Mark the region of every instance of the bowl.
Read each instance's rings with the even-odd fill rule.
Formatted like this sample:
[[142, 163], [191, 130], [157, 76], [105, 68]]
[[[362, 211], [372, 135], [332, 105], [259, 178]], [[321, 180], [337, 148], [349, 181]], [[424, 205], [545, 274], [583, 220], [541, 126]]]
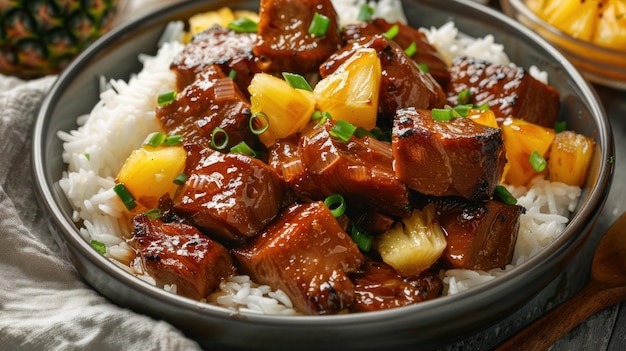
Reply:
[[452, 18], [461, 31], [476, 37], [492, 34], [497, 42], [506, 44], [510, 58], [520, 66], [537, 65], [550, 74], [552, 85], [561, 92], [560, 116], [566, 120], [570, 129], [594, 138], [597, 147], [579, 205], [565, 230], [553, 243], [511, 272], [464, 292], [401, 308], [377, 312], [323, 316], [283, 316], [236, 312], [227, 309], [177, 296], [134, 277], [96, 252], [79, 234], [79, 229], [72, 219], [72, 210], [58, 183], [67, 167], [62, 160], [62, 142], [57, 136], [57, 131], [69, 131], [76, 128], [76, 116], [89, 112], [98, 100], [100, 75], [112, 79], [127, 79], [141, 68], [136, 56], [142, 53], [155, 54], [158, 39], [169, 21], [188, 19], [192, 14], [226, 6], [253, 9], [258, 8], [258, 1], [213, 1], [199, 0], [183, 2], [145, 16], [114, 29], [90, 47], [61, 74], [43, 103], [34, 129], [33, 160], [34, 180], [40, 202], [51, 223], [52, 233], [85, 281], [111, 301], [121, 306], [170, 322], [207, 349], [293, 349], [295, 344], [298, 349], [376, 349], [418, 345], [424, 349], [435, 348], [460, 339], [487, 327], [506, 317], [528, 301], [558, 275], [585, 243], [604, 204], [613, 173], [613, 142], [609, 123], [593, 89], [561, 53], [529, 29], [491, 9], [468, 0], [452, 1], [428, 0], [402, 2], [408, 19], [415, 26], [439, 26]]
[[0, 6], [0, 74], [13, 75], [23, 78], [32, 78], [50, 74], [58, 74], [74, 58], [91, 43], [112, 28], [116, 22], [118, 15], [124, 4], [124, 0], [108, 0], [99, 2], [59, 1], [48, 1], [35, 3], [27, 1], [16, 1], [6, 2]]
[[620, 51], [596, 45], [569, 35], [543, 20], [526, 6], [527, 0], [501, 0], [500, 4], [504, 13], [520, 22], [547, 40], [560, 50], [583, 74], [586, 78], [595, 83], [606, 86], [619, 89], [626, 90], [626, 50]]

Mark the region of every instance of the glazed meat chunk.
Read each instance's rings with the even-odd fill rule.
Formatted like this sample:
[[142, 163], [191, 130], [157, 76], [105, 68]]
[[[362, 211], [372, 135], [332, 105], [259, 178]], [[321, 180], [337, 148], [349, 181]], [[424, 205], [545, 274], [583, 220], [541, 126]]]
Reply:
[[356, 299], [350, 311], [357, 312], [363, 312], [390, 309], [404, 306], [432, 299], [439, 296], [443, 287], [443, 283], [437, 273], [432, 270], [426, 270], [416, 276], [408, 277], [402, 277], [390, 266], [384, 263], [375, 261], [366, 261], [357, 273], [351, 274], [351, 278], [354, 283]]
[[443, 253], [441, 260], [443, 265], [448, 268], [453, 268], [479, 270], [487, 270], [495, 268], [503, 268], [511, 262], [518, 233], [520, 215], [524, 213], [525, 209], [518, 205], [510, 205], [494, 200], [483, 203], [462, 202], [457, 199], [442, 199], [436, 203], [438, 214], [437, 218], [446, 235], [447, 246]]
[[[259, 44], [253, 48], [254, 54], [259, 57], [264, 71], [277, 72], [287, 72], [303, 74], [316, 72], [319, 65], [343, 45], [338, 22], [338, 17], [330, 0], [262, 0], [260, 4], [260, 19], [258, 26]], [[327, 17], [330, 21], [324, 36], [317, 36], [309, 33], [309, 28], [316, 13]]]
[[235, 153], [224, 154], [197, 144], [186, 144], [185, 148], [187, 152], [187, 159], [185, 173], [188, 177], [184, 184], [173, 199], [174, 209], [189, 219], [203, 230], [226, 240], [236, 242], [255, 235], [279, 213], [284, 204], [286, 186], [281, 178], [263, 162], [247, 155]]
[[162, 284], [176, 284], [176, 294], [197, 300], [205, 297], [218, 286], [222, 278], [234, 274], [233, 258], [225, 247], [201, 233], [198, 229], [188, 224], [177, 222], [166, 222], [160, 218], [153, 219], [142, 213], [133, 218], [134, 228], [133, 236], [129, 243], [135, 249], [142, 260], [145, 268], [149, 274]]
[[442, 87], [446, 86], [450, 79], [450, 74], [448, 66], [435, 47], [430, 44], [425, 34], [410, 26], [399, 22], [388, 22], [384, 19], [380, 18], [376, 18], [369, 22], [361, 22], [346, 25], [342, 33], [345, 41], [349, 42], [358, 39], [362, 37], [385, 33], [395, 26], [399, 28], [398, 33], [392, 40], [405, 50], [415, 43], [416, 49], [415, 53], [410, 56], [416, 63], [425, 65], [428, 71]]
[[247, 95], [247, 88], [255, 73], [260, 72], [252, 50], [257, 41], [257, 33], [237, 33], [229, 29], [217, 25], [197, 34], [192, 40], [173, 61], [169, 67], [177, 73], [177, 90], [181, 91], [188, 85], [194, 82], [198, 73], [202, 72], [206, 67], [214, 64], [219, 65], [222, 71], [229, 75], [232, 69], [236, 72], [235, 81], [242, 92]]
[[406, 183], [410, 188], [427, 195], [442, 196], [460, 196], [473, 201], [490, 199], [501, 178], [506, 159], [501, 129], [481, 125], [468, 118], [454, 118], [449, 121], [437, 121], [433, 119], [431, 110], [408, 109], [398, 110], [392, 132], [392, 140], [395, 172], [398, 178]]
[[451, 69], [451, 81], [447, 87], [448, 101], [450, 105], [456, 105], [458, 101], [458, 94], [467, 89], [472, 93], [468, 102], [479, 106], [487, 103], [500, 121], [508, 117], [514, 117], [552, 129], [558, 116], [560, 101], [558, 90], [539, 81], [530, 75], [525, 69], [493, 64], [472, 58], [460, 57], [454, 60]]
[[348, 234], [344, 231], [330, 211], [322, 202], [292, 205], [274, 222], [250, 242], [232, 250], [243, 271], [250, 275], [256, 282], [269, 285], [275, 289], [279, 288], [287, 294], [297, 309], [309, 314], [335, 314], [350, 307], [354, 300], [354, 286], [347, 275], [357, 270], [363, 261], [363, 256]]
[[362, 138], [352, 137], [346, 142], [340, 140], [332, 136], [331, 131], [335, 123], [329, 120], [325, 123], [317, 125], [302, 134], [300, 139], [298, 151], [305, 169], [310, 179], [315, 186], [314, 191], [310, 196], [321, 201], [326, 197], [335, 194], [342, 194], [349, 207], [380, 212], [391, 216], [404, 217], [409, 216], [411, 209], [409, 191], [404, 183], [395, 176], [393, 169], [393, 156], [390, 144], [368, 136]]
[[234, 83], [232, 79], [228, 78], [217, 65], [210, 65], [197, 75], [197, 79], [178, 94], [173, 102], [157, 108], [156, 114], [164, 130], [170, 135], [183, 135], [186, 143], [199, 143], [209, 147], [211, 142], [211, 135], [216, 128], [222, 128], [228, 135], [229, 141], [224, 149], [228, 150], [233, 146], [243, 141], [253, 148], [258, 144], [258, 139], [250, 130], [248, 122], [251, 115], [249, 102]]
[[381, 61], [382, 75], [379, 102], [379, 112], [383, 119], [379, 119], [379, 123], [388, 128], [397, 109], [411, 107], [427, 109], [435, 107], [443, 107], [446, 102], [446, 96], [441, 87], [430, 74], [423, 72], [413, 60], [407, 56], [403, 49], [396, 43], [381, 35], [374, 36], [364, 37], [353, 41], [334, 54], [324, 63], [320, 67], [321, 77], [326, 77], [338, 69], [340, 65], [348, 59], [358, 50], [364, 48], [372, 48], [376, 50]]
[[302, 161], [299, 150], [299, 137], [294, 137], [290, 138], [277, 140], [273, 146], [269, 149], [268, 165], [273, 169], [281, 176], [288, 186], [298, 196], [303, 200], [308, 201], [315, 197], [317, 186], [311, 179]]

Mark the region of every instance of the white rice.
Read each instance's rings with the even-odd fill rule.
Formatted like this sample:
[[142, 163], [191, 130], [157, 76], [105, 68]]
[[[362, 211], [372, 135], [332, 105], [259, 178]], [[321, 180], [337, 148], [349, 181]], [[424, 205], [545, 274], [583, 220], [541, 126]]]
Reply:
[[[98, 240], [107, 246], [105, 256], [122, 269], [153, 285], [158, 283], [143, 271], [142, 264], [125, 241], [132, 232], [122, 204], [112, 189], [115, 177], [129, 154], [140, 146], [147, 135], [160, 129], [155, 113], [157, 105], [156, 97], [161, 93], [175, 88], [175, 75], [169, 69], [170, 62], [183, 49], [183, 44], [174, 39], [180, 38], [181, 24], [175, 23], [169, 26], [156, 56], [141, 55], [139, 59], [144, 68], [128, 81], [114, 80], [101, 84], [105, 88], [100, 97], [100, 101], [89, 114], [77, 117], [78, 129], [68, 132], [58, 132], [58, 136], [63, 142], [63, 160], [69, 165], [59, 184], [74, 209], [73, 220], [82, 225], [80, 233], [86, 241]], [[454, 294], [493, 279], [537, 253], [562, 232], [580, 197], [580, 188], [535, 178], [530, 189], [521, 187], [509, 189], [528, 211], [521, 217], [519, 235], [512, 264], [504, 270], [484, 272], [465, 270], [450, 270], [443, 272], [444, 294]], [[256, 284], [246, 275], [226, 278], [220, 285], [220, 289], [206, 299], [211, 302], [234, 310], [278, 314], [297, 314], [285, 292], [271, 290], [268, 286]], [[461, 35], [451, 21], [438, 28], [422, 29], [432, 43], [450, 60], [457, 55], [469, 55], [500, 64], [510, 64], [502, 45], [495, 43], [492, 36], [474, 39]], [[390, 20], [406, 22], [400, 1], [382, 0], [372, 4], [378, 14]], [[343, 22], [348, 23], [356, 18], [362, 0], [333, 0]], [[547, 82], [547, 75], [534, 67], [530, 72]], [[175, 293], [176, 286], [160, 286], [166, 290]]]

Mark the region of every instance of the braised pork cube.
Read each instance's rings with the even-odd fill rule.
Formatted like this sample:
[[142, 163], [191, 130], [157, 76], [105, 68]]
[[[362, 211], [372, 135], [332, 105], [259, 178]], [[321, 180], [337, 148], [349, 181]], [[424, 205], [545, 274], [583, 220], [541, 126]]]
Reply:
[[384, 263], [371, 260], [367, 260], [362, 266], [357, 273], [349, 275], [355, 286], [355, 302], [351, 309], [352, 312], [365, 312], [390, 309], [409, 305], [432, 299], [439, 296], [443, 287], [443, 283], [437, 273], [430, 269], [424, 271], [417, 276], [407, 277], [402, 277], [390, 266]]
[[[262, 0], [260, 4], [260, 17], [258, 28], [259, 43], [253, 49], [254, 54], [259, 57], [263, 70], [271, 72], [287, 72], [303, 74], [316, 72], [319, 65], [343, 45], [338, 22], [338, 17], [330, 0]], [[309, 29], [315, 17], [322, 15], [329, 19], [327, 30], [316, 34], [309, 33]]]
[[269, 151], [268, 164], [275, 172], [281, 176], [286, 183], [302, 200], [309, 201], [315, 197], [317, 185], [312, 181], [302, 162], [299, 151], [299, 137], [284, 139], [278, 139]]
[[348, 234], [342, 229], [328, 208], [321, 201], [290, 206], [276, 221], [272, 223], [250, 242], [232, 251], [243, 272], [249, 274], [256, 282], [268, 285], [275, 289], [280, 289], [287, 294], [296, 308], [304, 313], [319, 315], [335, 314], [350, 307], [355, 299], [354, 286], [347, 274], [357, 271], [363, 260], [363, 256]]
[[423, 72], [413, 60], [409, 58], [402, 48], [396, 43], [381, 34], [357, 39], [350, 43], [334, 54], [324, 63], [320, 67], [321, 76], [326, 77], [338, 69], [340, 65], [353, 55], [356, 51], [365, 48], [372, 48], [376, 50], [381, 61], [382, 75], [379, 102], [379, 112], [384, 118], [379, 121], [386, 127], [391, 125], [391, 121], [398, 108], [413, 107], [426, 109], [436, 107], [443, 107], [446, 102], [446, 96], [441, 87], [430, 74]]
[[439, 121], [433, 119], [431, 110], [418, 110], [409, 108], [398, 111], [392, 131], [392, 139], [395, 173], [399, 179], [406, 183], [408, 187], [423, 194], [438, 196], [458, 196], [475, 201], [490, 199], [499, 183], [506, 161], [501, 129], [484, 126], [466, 118], [454, 118], [448, 121]]
[[462, 202], [457, 199], [443, 199], [437, 204], [437, 218], [446, 235], [447, 245], [440, 260], [445, 267], [450, 268], [481, 270], [487, 270], [495, 268], [503, 268], [511, 262], [518, 233], [520, 215], [526, 211], [521, 205], [510, 205], [494, 200], [482, 203], [472, 202]]
[[[220, 128], [228, 134], [228, 143], [224, 149], [228, 150], [233, 146], [243, 141], [255, 149], [259, 139], [250, 131], [248, 125], [251, 114], [249, 101], [244, 97], [239, 89], [234, 83], [232, 79], [228, 78], [217, 65], [210, 65], [197, 75], [197, 79], [178, 94], [173, 102], [157, 108], [156, 114], [164, 130], [170, 135], [183, 135], [186, 143], [201, 143], [208, 147], [211, 145], [212, 134], [216, 128]], [[221, 143], [221, 133], [216, 136], [217, 144]]]
[[241, 91], [247, 96], [247, 88], [255, 73], [260, 72], [255, 55], [251, 52], [257, 41], [257, 33], [238, 33], [223, 27], [216, 25], [195, 35], [189, 44], [187, 44], [181, 53], [177, 55], [169, 67], [177, 73], [177, 91], [181, 91], [195, 80], [198, 73], [202, 72], [206, 67], [214, 64], [219, 65], [223, 72], [228, 74], [232, 71], [237, 72], [234, 79]]
[[193, 299], [206, 298], [208, 294], [217, 288], [222, 278], [232, 275], [236, 270], [233, 264], [233, 258], [225, 247], [201, 233], [198, 229], [193, 226], [179, 222], [166, 222], [160, 218], [150, 218], [144, 214], [139, 214], [133, 218], [134, 229], [133, 236], [128, 243], [135, 249], [140, 257], [147, 272], [161, 284], [176, 284], [176, 294]]
[[261, 161], [247, 155], [236, 153], [225, 154], [197, 144], [186, 144], [187, 158], [185, 172], [188, 178], [173, 198], [175, 210], [191, 220], [201, 229], [228, 241], [239, 242], [245, 238], [254, 236], [278, 214], [284, 205], [285, 191], [285, 183], [274, 171]]
[[446, 89], [449, 103], [455, 106], [458, 102], [458, 95], [465, 90], [471, 93], [468, 103], [479, 106], [487, 103], [499, 120], [509, 117], [514, 117], [549, 128], [553, 128], [558, 115], [560, 103], [560, 96], [556, 89], [543, 83], [536, 79], [527, 71], [523, 68], [492, 64], [481, 60], [467, 57], [459, 57], [454, 60], [450, 69], [452, 79]]
[[410, 215], [411, 209], [408, 187], [395, 176], [393, 169], [393, 156], [390, 143], [380, 141], [370, 136], [359, 138], [353, 136], [346, 142], [332, 135], [332, 130], [335, 125], [333, 121], [329, 120], [322, 124], [318, 124], [302, 133], [299, 144], [299, 152], [303, 165], [316, 188], [313, 195], [319, 200], [334, 194], [341, 194], [344, 198], [349, 207], [378, 212], [392, 216], [403, 217]]
[[345, 41], [348, 42], [367, 36], [386, 33], [395, 26], [398, 26], [398, 34], [391, 39], [406, 51], [414, 44], [416, 49], [410, 57], [419, 64], [425, 66], [429, 72], [442, 87], [446, 86], [450, 79], [450, 74], [448, 66], [436, 48], [430, 44], [425, 34], [410, 26], [399, 22], [389, 22], [381, 18], [376, 18], [369, 22], [365, 22], [353, 23], [346, 25], [342, 33]]

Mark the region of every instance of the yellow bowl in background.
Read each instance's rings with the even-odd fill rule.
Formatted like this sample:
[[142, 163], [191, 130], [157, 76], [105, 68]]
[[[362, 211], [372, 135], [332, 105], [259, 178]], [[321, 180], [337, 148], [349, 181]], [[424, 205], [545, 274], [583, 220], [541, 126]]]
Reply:
[[568, 35], [540, 18], [526, 6], [527, 0], [500, 0], [500, 4], [504, 13], [525, 25], [543, 37], [561, 51], [581, 72], [586, 78], [595, 83], [619, 89], [626, 90], [626, 47], [623, 52], [595, 45]]

